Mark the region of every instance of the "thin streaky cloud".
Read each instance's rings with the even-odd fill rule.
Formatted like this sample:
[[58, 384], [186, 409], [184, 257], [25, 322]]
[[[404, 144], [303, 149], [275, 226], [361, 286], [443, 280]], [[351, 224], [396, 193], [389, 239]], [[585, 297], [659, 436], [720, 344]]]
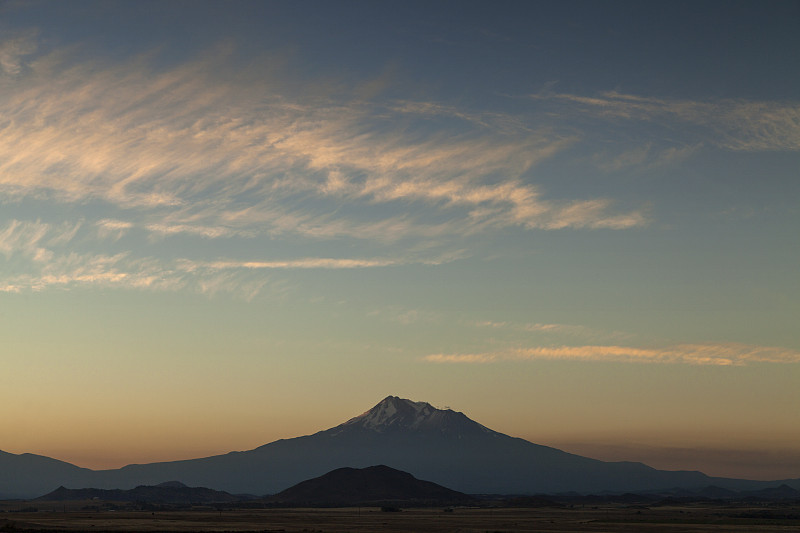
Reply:
[[185, 290], [210, 295], [225, 293], [248, 300], [253, 299], [273, 282], [266, 276], [251, 277], [235, 271], [223, 272], [211, 269], [188, 272], [178, 264], [169, 264], [154, 258], [135, 258], [126, 252], [111, 255], [103, 254], [81, 254], [73, 252], [61, 254], [49, 252], [48, 261], [40, 266], [28, 268], [24, 274], [0, 276], [0, 292], [20, 293], [30, 291], [37, 292], [52, 288], [99, 287], [103, 288], [170, 292]]
[[390, 110], [401, 113], [412, 114], [430, 117], [445, 117], [458, 119], [503, 133], [510, 134], [527, 132], [532, 134], [534, 130], [519, 117], [501, 113], [491, 113], [487, 112], [477, 113], [470, 113], [456, 107], [435, 102], [409, 101], [402, 101], [389, 106]]
[[248, 260], [220, 259], [205, 261], [184, 259], [166, 260], [153, 257], [137, 257], [130, 250], [113, 254], [77, 252], [71, 249], [72, 240], [90, 237], [93, 232], [105, 232], [115, 238], [114, 232], [130, 230], [132, 223], [105, 218], [89, 228], [80, 221], [69, 224], [55, 224], [33, 221], [12, 220], [0, 229], [0, 254], [5, 258], [6, 268], [0, 271], [0, 292], [40, 291], [52, 287], [99, 286], [103, 287], [165, 291], [187, 289], [209, 294], [229, 292], [251, 299], [269, 282], [269, 278], [257, 272], [265, 270], [328, 269], [353, 269], [378, 268], [414, 264], [435, 266], [464, 257], [464, 252], [458, 250], [444, 253], [386, 258], [346, 258], [312, 257], [284, 260]]
[[38, 47], [37, 42], [38, 31], [32, 29], [13, 33], [3, 41], [0, 41], [0, 70], [6, 74], [12, 76], [17, 75], [21, 72], [24, 62], [24, 57], [35, 53]]
[[107, 239], [118, 240], [122, 238], [128, 231], [134, 227], [133, 223], [115, 219], [102, 219], [95, 222], [95, 224], [97, 235], [100, 239]]
[[800, 104], [795, 102], [753, 101], [741, 99], [730, 99], [710, 101], [663, 99], [611, 92], [607, 92], [595, 97], [567, 94], [552, 94], [532, 95], [537, 100], [565, 103], [570, 106], [563, 113], [587, 113], [606, 119], [617, 119], [676, 122], [691, 124], [704, 128], [705, 133], [701, 135], [702, 140], [726, 149], [737, 151], [800, 151]]
[[54, 224], [37, 221], [25, 221], [13, 219], [8, 221], [6, 226], [0, 229], [0, 252], [8, 258], [14, 255], [18, 255], [30, 257], [37, 254], [41, 254], [41, 250], [54, 246], [64, 245], [70, 242], [76, 235], [82, 226], [82, 222]]
[[265, 269], [350, 269], [377, 268], [412, 264], [431, 265], [439, 265], [456, 260], [464, 256], [463, 252], [456, 252], [430, 257], [382, 258], [363, 259], [345, 258], [306, 258], [287, 260], [261, 261], [221, 260], [213, 261], [199, 261], [182, 259], [178, 261], [179, 268], [188, 271], [195, 271], [199, 269], [221, 270], [232, 269], [258, 270]]
[[440, 323], [444, 316], [440, 313], [423, 309], [412, 309], [396, 306], [387, 306], [367, 313], [367, 317], [374, 317], [389, 322], [397, 323], [406, 326], [419, 323], [424, 323], [428, 324], [435, 323]]
[[322, 269], [357, 269], [386, 267], [416, 263], [421, 264], [436, 265], [447, 259], [439, 258], [413, 260], [407, 259], [360, 259], [308, 258], [278, 261], [237, 261], [233, 260], [199, 261], [183, 259], [167, 262], [153, 258], [135, 258], [128, 252], [111, 255], [98, 254], [60, 253], [36, 246], [22, 247], [16, 246], [16, 252], [28, 255], [28, 265], [24, 274], [0, 276], [0, 291], [5, 292], [39, 291], [54, 286], [66, 287], [94, 285], [106, 287], [168, 291], [193, 288], [205, 293], [229, 292], [238, 293], [243, 286], [251, 288], [246, 292], [251, 299], [253, 287], [263, 285], [261, 275], [254, 277], [247, 273], [264, 270]]
[[490, 328], [494, 330], [521, 333], [529, 333], [537, 335], [556, 336], [567, 338], [590, 340], [597, 342], [613, 342], [632, 338], [631, 334], [620, 331], [611, 331], [574, 324], [548, 323], [519, 323], [508, 321], [477, 321], [471, 324], [479, 328]]
[[148, 224], [144, 228], [153, 234], [164, 235], [171, 235], [188, 233], [201, 236], [207, 238], [212, 238], [227, 237], [232, 235], [236, 232], [229, 228], [220, 226], [212, 227], [191, 225], [189, 224]]
[[503, 329], [508, 326], [508, 322], [488, 321], [479, 321], [472, 323], [478, 327], [487, 327], [495, 329]]
[[599, 169], [607, 173], [613, 173], [630, 169], [644, 170], [667, 166], [682, 162], [696, 153], [702, 146], [702, 142], [689, 145], [661, 147], [655, 146], [653, 142], [647, 142], [643, 145], [633, 148], [625, 148], [617, 152], [606, 150], [599, 152], [592, 156], [591, 160]]
[[[264, 200], [255, 205], [221, 213], [212, 206], [198, 208], [194, 206], [172, 212], [163, 218], [161, 222], [145, 225], [146, 229], [160, 236], [178, 235], [182, 233], [201, 234], [206, 237], [247, 237], [254, 238], [262, 234], [277, 237], [296, 235], [315, 240], [323, 240], [339, 238], [349, 238], [391, 243], [407, 238], [432, 239], [459, 234], [468, 234], [474, 228], [457, 225], [457, 221], [447, 221], [435, 223], [423, 222], [408, 214], [389, 216], [374, 221], [358, 220], [354, 217], [342, 217], [332, 213], [319, 213], [308, 210], [292, 209], [284, 205], [274, 205], [271, 200]], [[222, 225], [210, 226], [197, 224], [197, 221], [219, 221]]]
[[508, 351], [461, 354], [433, 354], [423, 357], [425, 361], [436, 363], [494, 363], [503, 361], [554, 360], [574, 360], [604, 362], [678, 364], [731, 366], [742, 366], [752, 363], [800, 363], [800, 351], [785, 348], [758, 346], [733, 343], [710, 344], [684, 344], [661, 348], [642, 348], [623, 346], [603, 346], [599, 345], [522, 348]]
[[[360, 268], [383, 267], [401, 264], [399, 261], [387, 260], [349, 259], [320, 258], [306, 258], [297, 260], [275, 261], [216, 261], [203, 263], [199, 266], [213, 270], [236, 269], [249, 269], [253, 270], [264, 269], [347, 269]], [[192, 267], [198, 266], [193, 264]]]

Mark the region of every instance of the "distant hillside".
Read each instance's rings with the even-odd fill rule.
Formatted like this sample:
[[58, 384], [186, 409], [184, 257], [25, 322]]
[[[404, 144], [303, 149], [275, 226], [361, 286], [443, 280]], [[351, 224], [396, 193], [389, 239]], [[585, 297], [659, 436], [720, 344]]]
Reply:
[[91, 486], [90, 482], [97, 472], [47, 457], [28, 453], [18, 455], [0, 451], [0, 499], [29, 498], [60, 485], [67, 483], [83, 486]]
[[179, 482], [172, 481], [153, 486], [139, 486], [130, 490], [85, 488], [79, 489], [69, 489], [62, 486], [50, 493], [35, 499], [43, 501], [65, 501], [94, 499], [117, 502], [136, 502], [170, 504], [193, 504], [226, 503], [239, 501], [241, 498], [222, 491], [218, 491], [202, 487], [189, 487]]
[[447, 488], [432, 482], [420, 480], [408, 473], [382, 465], [359, 469], [353, 468], [342, 468], [334, 470], [316, 478], [304, 481], [277, 494], [268, 499], [272, 503], [284, 505], [313, 506], [346, 506], [391, 503], [397, 505], [446, 505], [472, 502], [473, 498], [462, 493]]

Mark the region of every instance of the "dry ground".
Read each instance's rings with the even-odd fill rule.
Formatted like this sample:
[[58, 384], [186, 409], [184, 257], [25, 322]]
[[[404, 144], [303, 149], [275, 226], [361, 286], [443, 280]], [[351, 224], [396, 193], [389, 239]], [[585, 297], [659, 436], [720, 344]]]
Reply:
[[31, 530], [108, 532], [153, 532], [270, 531], [335, 533], [340, 532], [415, 532], [420, 533], [459, 532], [463, 533], [492, 532], [665, 532], [800, 532], [800, 506], [734, 507], [695, 504], [676, 507], [645, 507], [605, 506], [566, 509], [552, 508], [522, 509], [518, 508], [472, 509], [455, 508], [451, 513], [438, 509], [407, 509], [400, 512], [384, 512], [376, 508], [236, 510], [222, 511], [175, 511], [95, 512], [41, 509], [37, 512], [0, 512], [0, 531]]

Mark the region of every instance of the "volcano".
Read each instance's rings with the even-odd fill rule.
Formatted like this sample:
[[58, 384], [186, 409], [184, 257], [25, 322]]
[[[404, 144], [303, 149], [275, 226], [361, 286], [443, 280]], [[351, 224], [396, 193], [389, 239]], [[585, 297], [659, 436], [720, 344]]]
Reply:
[[[114, 470], [92, 471], [49, 459], [22, 455], [0, 454], [2, 472], [14, 472], [13, 476], [0, 477], [0, 495], [39, 496], [59, 486], [129, 489], [141, 485], [155, 485], [170, 480], [178, 480], [190, 486], [207, 487], [236, 494], [264, 495], [277, 493], [298, 483], [344, 467], [359, 468], [382, 464], [467, 494], [529, 494], [571, 492], [634, 492], [678, 487], [697, 489], [711, 485], [733, 490], [756, 490], [784, 484], [800, 489], [800, 480], [783, 480], [772, 482], [713, 478], [696, 471], [663, 471], [635, 462], [606, 462], [572, 454], [494, 431], [451, 409], [438, 409], [427, 403], [389, 396], [364, 413], [332, 428], [310, 435], [275, 441], [252, 450], [190, 460], [133, 465]], [[35, 464], [36, 468], [27, 470], [22, 463]]]

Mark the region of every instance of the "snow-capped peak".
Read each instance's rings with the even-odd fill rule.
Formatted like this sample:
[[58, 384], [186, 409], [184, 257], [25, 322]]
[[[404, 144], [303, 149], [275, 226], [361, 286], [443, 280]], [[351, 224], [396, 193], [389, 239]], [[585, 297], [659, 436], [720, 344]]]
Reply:
[[346, 429], [364, 429], [381, 433], [399, 431], [447, 433], [452, 434], [464, 434], [474, 432], [492, 432], [464, 415], [448, 409], [444, 410], [438, 409], [426, 402], [418, 402], [393, 396], [388, 396], [371, 409], [335, 428], [337, 434]]
[[389, 396], [367, 412], [347, 422], [347, 424], [355, 423], [363, 427], [374, 429], [389, 426], [396, 424], [406, 426], [416, 426], [436, 409], [426, 402], [415, 402], [394, 396]]

